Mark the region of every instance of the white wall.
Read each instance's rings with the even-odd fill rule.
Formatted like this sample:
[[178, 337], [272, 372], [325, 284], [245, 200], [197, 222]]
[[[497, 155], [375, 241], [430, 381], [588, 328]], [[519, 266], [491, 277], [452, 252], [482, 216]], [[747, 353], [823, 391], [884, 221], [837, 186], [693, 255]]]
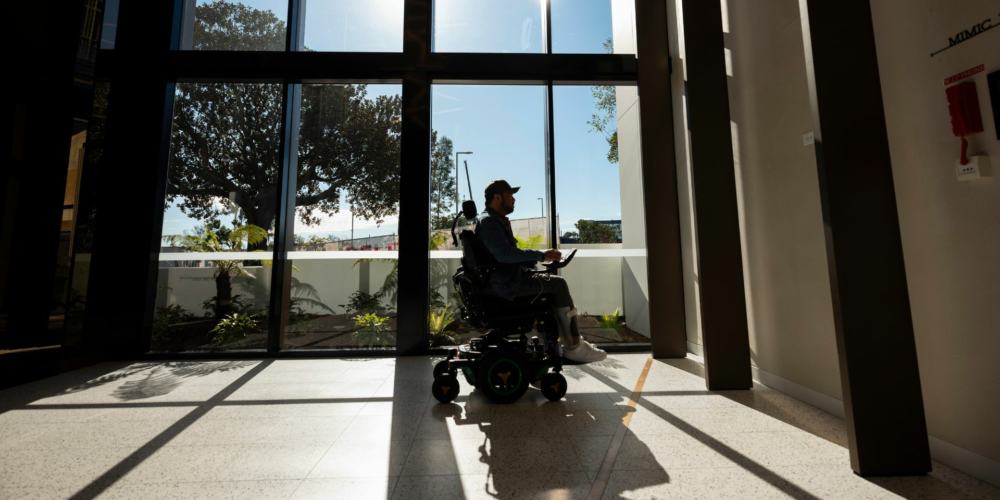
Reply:
[[831, 298], [814, 146], [803, 144], [802, 137], [812, 126], [807, 87], [803, 44], [797, 0], [771, 0], [765, 3], [748, 0], [729, 0], [730, 32], [726, 39], [732, 63], [729, 84], [734, 145], [742, 214], [741, 223], [752, 361], [759, 368], [832, 397], [841, 397]]
[[1000, 361], [1000, 185], [996, 178], [962, 183], [955, 178], [954, 163], [959, 155], [959, 139], [952, 136], [945, 95], [944, 78], [983, 63], [986, 71], [970, 79], [977, 83], [986, 131], [970, 138], [970, 152], [988, 154], [995, 166], [1000, 166], [1000, 146], [993, 123], [985, 74], [1000, 69], [1000, 29], [995, 29], [931, 58], [930, 53], [948, 45], [948, 38], [989, 17], [994, 25], [1000, 23], [1000, 2], [993, 0], [874, 0], [872, 6], [903, 245], [926, 412], [931, 435], [994, 461], [994, 482], [1000, 482]]
[[[1000, 483], [1000, 395], [1000, 329], [1000, 263], [1000, 187], [995, 179], [967, 182], [956, 181], [954, 167], [960, 142], [951, 135], [943, 82], [948, 75], [985, 63], [987, 73], [1000, 67], [1000, 28], [932, 58], [929, 53], [946, 45], [950, 36], [989, 16], [1000, 23], [1000, 4], [995, 0], [872, 0], [872, 7], [907, 277], [929, 434], [934, 458], [991, 481]], [[760, 378], [774, 380], [786, 390], [826, 408], [841, 396], [813, 146], [803, 145], [802, 135], [811, 128], [797, 0], [728, 0], [731, 33], [726, 36], [732, 62], [730, 89], [740, 187], [752, 354]], [[1000, 163], [1000, 146], [993, 128], [984, 74], [977, 77], [987, 131], [971, 139], [971, 151], [989, 154], [995, 164]]]

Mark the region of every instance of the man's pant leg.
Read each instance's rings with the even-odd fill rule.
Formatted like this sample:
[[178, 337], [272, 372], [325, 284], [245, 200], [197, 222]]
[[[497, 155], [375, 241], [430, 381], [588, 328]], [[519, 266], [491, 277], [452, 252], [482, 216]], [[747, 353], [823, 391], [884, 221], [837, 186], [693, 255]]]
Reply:
[[579, 344], [581, 338], [577, 326], [576, 313], [566, 280], [560, 276], [544, 273], [536, 273], [521, 281], [515, 289], [515, 297], [536, 297], [544, 295], [551, 296], [550, 305], [553, 315], [557, 321], [559, 329], [559, 335], [563, 345], [567, 348], [572, 348]]
[[552, 307], [557, 309], [565, 307], [570, 308], [574, 307], [572, 298], [568, 289], [568, 285], [565, 279], [561, 276], [544, 273], [536, 273], [520, 281], [515, 288], [514, 293], [515, 297], [534, 297], [544, 295], [549, 295], [552, 297], [551, 302]]

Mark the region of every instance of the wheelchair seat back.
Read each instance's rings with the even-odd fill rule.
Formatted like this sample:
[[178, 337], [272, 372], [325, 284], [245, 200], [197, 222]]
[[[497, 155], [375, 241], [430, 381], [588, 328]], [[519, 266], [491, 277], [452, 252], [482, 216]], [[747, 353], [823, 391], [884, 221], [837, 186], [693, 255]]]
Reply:
[[496, 266], [496, 261], [472, 230], [463, 230], [459, 237], [462, 244], [462, 265], [452, 278], [462, 303], [463, 318], [478, 328], [501, 328], [515, 331], [519, 333], [531, 330], [538, 315], [547, 311], [544, 299], [533, 301], [529, 299], [511, 301], [490, 293], [489, 274]]

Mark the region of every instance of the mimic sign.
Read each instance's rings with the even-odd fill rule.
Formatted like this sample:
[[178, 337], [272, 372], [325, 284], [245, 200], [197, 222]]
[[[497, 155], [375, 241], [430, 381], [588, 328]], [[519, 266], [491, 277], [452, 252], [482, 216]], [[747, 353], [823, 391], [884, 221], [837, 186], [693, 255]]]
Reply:
[[992, 29], [1000, 27], [1000, 19], [995, 19], [992, 17], [988, 17], [967, 28], [958, 32], [953, 36], [949, 37], [947, 46], [930, 54], [932, 57], [982, 34]]

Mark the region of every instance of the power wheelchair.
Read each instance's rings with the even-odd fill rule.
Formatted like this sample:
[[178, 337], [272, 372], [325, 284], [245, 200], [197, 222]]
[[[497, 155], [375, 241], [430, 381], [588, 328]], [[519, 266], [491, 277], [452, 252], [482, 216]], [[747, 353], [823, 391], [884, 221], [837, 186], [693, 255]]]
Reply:
[[[458, 220], [461, 216], [477, 222], [475, 202], [465, 200], [462, 213], [455, 217], [451, 232], [455, 244], [461, 241], [462, 252], [461, 266], [452, 277], [460, 301], [462, 318], [475, 327], [488, 332], [448, 352], [446, 359], [436, 364], [433, 373], [432, 395], [441, 403], [452, 402], [459, 394], [458, 372], [462, 373], [468, 383], [480, 391], [490, 400], [497, 403], [511, 403], [519, 399], [533, 382], [537, 382], [544, 396], [553, 402], [561, 399], [567, 391], [567, 383], [563, 374], [558, 341], [559, 335], [558, 324], [549, 305], [550, 297], [546, 295], [508, 300], [489, 293], [489, 273], [498, 265], [473, 230], [464, 229], [458, 237], [455, 233]], [[564, 259], [545, 265], [546, 271], [533, 271], [551, 273], [569, 264], [575, 254], [575, 250]], [[527, 335], [534, 329], [544, 335], [543, 339]]]

